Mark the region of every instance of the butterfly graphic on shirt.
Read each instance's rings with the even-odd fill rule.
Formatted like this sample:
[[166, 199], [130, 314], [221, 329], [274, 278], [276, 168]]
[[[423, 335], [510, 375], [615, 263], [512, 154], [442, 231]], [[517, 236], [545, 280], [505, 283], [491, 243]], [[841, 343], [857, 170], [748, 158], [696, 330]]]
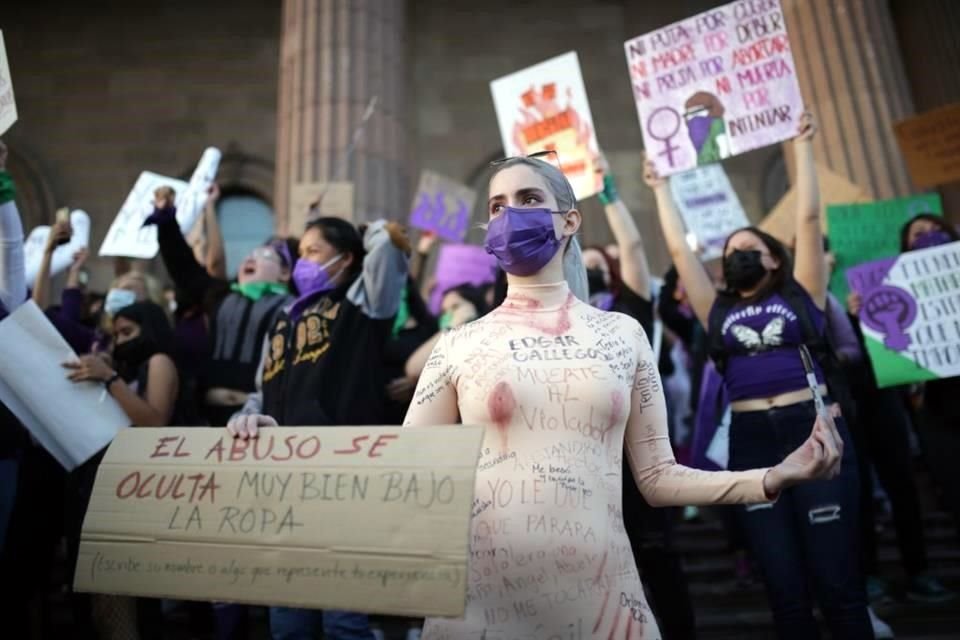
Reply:
[[735, 338], [747, 349], [761, 349], [779, 346], [783, 344], [783, 333], [785, 325], [785, 319], [782, 317], [775, 317], [769, 321], [763, 329], [759, 332], [749, 327], [739, 324], [735, 324], [731, 326], [731, 330]]

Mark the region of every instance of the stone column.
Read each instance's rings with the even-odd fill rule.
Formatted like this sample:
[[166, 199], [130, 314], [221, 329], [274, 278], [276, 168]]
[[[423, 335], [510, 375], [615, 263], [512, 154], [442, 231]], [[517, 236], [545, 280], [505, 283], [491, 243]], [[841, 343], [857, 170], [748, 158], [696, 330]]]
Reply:
[[[355, 222], [383, 217], [398, 218], [405, 216], [409, 206], [408, 143], [407, 126], [405, 0], [283, 0], [283, 9], [279, 90], [275, 202], [278, 229], [285, 229], [292, 185], [302, 183], [347, 180], [355, 184]], [[347, 149], [369, 103], [375, 96], [378, 103], [350, 160], [345, 159]]]
[[[960, 101], [960, 41], [957, 36], [956, 28], [960, 21], [960, 4], [953, 0], [891, 0], [890, 5], [902, 51], [916, 109], [920, 113]], [[945, 216], [955, 224], [960, 224], [960, 183], [940, 185], [938, 190], [943, 198]]]
[[[892, 129], [893, 123], [915, 113], [901, 53], [887, 2], [874, 0], [781, 0], [789, 32], [800, 85], [805, 102], [818, 118], [820, 132], [814, 145], [817, 161], [844, 176], [878, 199], [908, 195], [913, 189]], [[792, 164], [792, 151], [786, 147], [784, 151], [788, 166]]]

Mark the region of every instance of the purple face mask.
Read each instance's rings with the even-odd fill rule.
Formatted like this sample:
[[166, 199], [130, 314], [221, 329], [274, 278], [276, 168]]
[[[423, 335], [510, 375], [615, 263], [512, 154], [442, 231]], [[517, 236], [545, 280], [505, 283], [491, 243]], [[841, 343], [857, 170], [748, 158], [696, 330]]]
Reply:
[[924, 249], [950, 243], [952, 238], [945, 231], [939, 230], [930, 230], [917, 235], [911, 246], [912, 250]]
[[510, 275], [527, 276], [537, 273], [555, 256], [562, 240], [557, 238], [552, 219], [552, 214], [563, 214], [544, 208], [525, 208], [521, 209], [506, 207], [504, 212], [490, 222], [488, 226], [485, 247], [487, 253], [495, 256], [501, 268]]
[[709, 135], [712, 123], [714, 119], [709, 116], [695, 116], [687, 119], [686, 123], [691, 141], [697, 151], [702, 149]]
[[338, 255], [323, 265], [302, 258], [297, 261], [293, 273], [293, 279], [302, 298], [331, 290], [336, 286], [326, 269], [341, 259], [342, 255]]

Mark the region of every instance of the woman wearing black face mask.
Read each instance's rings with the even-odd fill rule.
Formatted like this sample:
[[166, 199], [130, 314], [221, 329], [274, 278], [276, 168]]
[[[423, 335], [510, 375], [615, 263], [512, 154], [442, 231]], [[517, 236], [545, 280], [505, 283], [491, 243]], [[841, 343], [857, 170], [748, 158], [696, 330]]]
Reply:
[[[810, 114], [803, 114], [794, 144], [797, 170], [798, 211], [796, 226], [796, 266], [781, 243], [756, 228], [741, 229], [730, 236], [724, 249], [725, 291], [718, 292], [685, 240], [685, 229], [666, 180], [659, 177], [652, 163], [646, 163], [645, 180], [655, 191], [661, 224], [672, 257], [699, 321], [709, 329], [712, 355], [722, 373], [731, 401], [729, 469], [740, 470], [764, 464], [799, 446], [815, 458], [835, 450], [842, 456], [831, 478], [785, 490], [776, 504], [766, 508], [737, 507], [737, 516], [743, 526], [749, 546], [764, 576], [779, 638], [819, 638], [819, 628], [813, 616], [813, 589], [834, 638], [856, 639], [873, 637], [866, 604], [865, 587], [858, 552], [858, 483], [854, 453], [842, 419], [836, 416], [836, 430], [808, 427], [816, 411], [799, 348], [806, 344], [816, 355], [826, 354], [825, 325], [826, 283], [819, 196], [811, 142], [816, 128]], [[826, 395], [826, 376], [819, 360], [813, 364], [820, 394]]]
[[[69, 371], [68, 378], [74, 382], [97, 381], [113, 396], [135, 426], [166, 426], [174, 424], [179, 382], [172, 356], [173, 333], [163, 309], [152, 302], [141, 302], [125, 307], [116, 313], [113, 320], [113, 347], [111, 364], [99, 354], [84, 355], [76, 361], [63, 363]], [[90, 621], [102, 637], [140, 637], [137, 620], [139, 615], [159, 616], [157, 599], [149, 601], [117, 596], [94, 595], [89, 597]], [[71, 490], [68, 530], [68, 547], [72, 561], [69, 566], [74, 567], [83, 517], [90, 498], [97, 469], [102, 456], [102, 452], [71, 473]], [[85, 607], [86, 599], [79, 598], [81, 612]]]

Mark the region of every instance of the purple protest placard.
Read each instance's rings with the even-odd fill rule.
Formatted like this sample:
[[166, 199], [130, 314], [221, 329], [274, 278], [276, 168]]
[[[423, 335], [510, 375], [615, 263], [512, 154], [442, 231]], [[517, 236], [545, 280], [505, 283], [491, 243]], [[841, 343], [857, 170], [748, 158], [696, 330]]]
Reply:
[[951, 377], [960, 376], [960, 308], [956, 303], [960, 288], [960, 241], [904, 252], [897, 256], [865, 263], [849, 269], [846, 273], [851, 289], [861, 297], [859, 318], [864, 340], [879, 387]]
[[902, 330], [911, 324], [916, 316], [916, 305], [911, 295], [904, 289], [884, 284], [884, 280], [897, 260], [896, 256], [862, 264], [847, 270], [846, 276], [851, 290], [861, 296], [860, 322], [872, 329], [884, 335], [884, 346], [897, 351], [903, 351], [910, 345], [910, 339]]
[[471, 215], [476, 198], [476, 192], [453, 180], [431, 171], [423, 171], [411, 210], [409, 221], [411, 226], [435, 233], [441, 238], [455, 242], [461, 242], [468, 232]]
[[795, 135], [803, 107], [784, 16], [778, 0], [741, 0], [702, 13], [625, 42], [625, 51], [645, 147], [661, 175], [668, 175], [791, 138]]
[[469, 284], [477, 286], [494, 282], [496, 275], [496, 259], [481, 246], [462, 244], [446, 244], [441, 246], [438, 257], [436, 271], [436, 284], [430, 296], [429, 306], [432, 313], [439, 314], [443, 294], [449, 289], [464, 284]]

